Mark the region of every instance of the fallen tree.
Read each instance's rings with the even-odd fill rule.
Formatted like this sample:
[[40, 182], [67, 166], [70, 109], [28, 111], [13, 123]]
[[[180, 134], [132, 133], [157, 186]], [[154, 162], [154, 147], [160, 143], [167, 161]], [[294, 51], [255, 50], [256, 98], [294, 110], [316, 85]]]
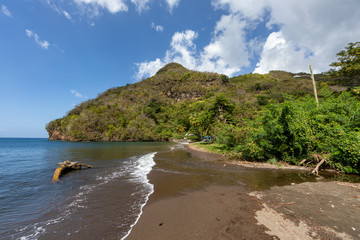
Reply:
[[59, 167], [55, 170], [52, 181], [55, 182], [59, 181], [59, 177], [61, 176], [64, 171], [69, 170], [81, 170], [82, 167], [91, 168], [93, 167], [90, 165], [85, 164], [76, 162], [72, 162], [68, 160], [60, 163], [58, 163]]

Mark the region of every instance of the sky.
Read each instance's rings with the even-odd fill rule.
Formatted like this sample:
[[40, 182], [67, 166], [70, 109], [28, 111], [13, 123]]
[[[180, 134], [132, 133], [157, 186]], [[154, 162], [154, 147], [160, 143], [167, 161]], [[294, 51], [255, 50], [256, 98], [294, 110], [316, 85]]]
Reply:
[[360, 0], [179, 0], [0, 0], [0, 137], [48, 137], [45, 127], [48, 122], [62, 117], [75, 106], [86, 100], [94, 98], [107, 89], [137, 82], [153, 75], [167, 63], [177, 62], [189, 69], [226, 74], [230, 77], [250, 73], [266, 73], [272, 70], [283, 70], [293, 72], [307, 72], [311, 63], [316, 73], [329, 70], [329, 63], [336, 61], [336, 53], [345, 48], [349, 42], [360, 42]]

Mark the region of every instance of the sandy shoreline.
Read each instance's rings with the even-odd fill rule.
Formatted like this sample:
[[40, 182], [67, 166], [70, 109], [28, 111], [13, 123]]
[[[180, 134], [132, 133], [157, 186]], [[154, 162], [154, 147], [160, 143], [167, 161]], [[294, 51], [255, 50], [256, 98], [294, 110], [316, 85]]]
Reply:
[[[292, 184], [284, 186], [274, 186], [269, 189], [260, 191], [253, 191], [241, 185], [228, 186], [213, 184], [198, 189], [183, 191], [179, 194], [159, 197], [157, 189], [144, 209], [143, 214], [127, 239], [253, 239], [360, 239], [360, 184], [323, 181], [315, 182], [305, 182], [298, 184]], [[220, 163], [220, 167], [229, 163], [218, 155], [193, 151], [192, 154]], [[154, 182], [156, 177], [152, 176]]]

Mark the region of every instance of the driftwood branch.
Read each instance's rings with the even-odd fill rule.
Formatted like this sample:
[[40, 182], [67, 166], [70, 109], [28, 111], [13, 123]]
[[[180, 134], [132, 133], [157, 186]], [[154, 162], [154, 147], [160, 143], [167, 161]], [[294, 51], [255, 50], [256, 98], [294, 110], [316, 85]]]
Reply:
[[[311, 154], [311, 155], [317, 163], [316, 167], [312, 170], [312, 174], [318, 175], [319, 171], [319, 169], [323, 164], [327, 162], [326, 158], [325, 158], [322, 156], [318, 154]], [[304, 159], [298, 164], [299, 166], [306, 163], [307, 162], [306, 166], [307, 168], [308, 164], [312, 162], [312, 160]]]
[[298, 165], [300, 166], [301, 165], [307, 161], [307, 159], [303, 159]]
[[318, 175], [318, 172], [321, 165], [327, 161], [325, 158], [318, 154], [311, 154], [318, 163], [314, 169], [313, 169], [312, 173], [316, 175]]
[[91, 167], [93, 166], [82, 163], [74, 162], [73, 162], [66, 160], [68, 161], [66, 161], [59, 163], [59, 167], [55, 170], [52, 181], [55, 182], [59, 181], [59, 178], [65, 170], [79, 170], [83, 167], [89, 168], [93, 168]]

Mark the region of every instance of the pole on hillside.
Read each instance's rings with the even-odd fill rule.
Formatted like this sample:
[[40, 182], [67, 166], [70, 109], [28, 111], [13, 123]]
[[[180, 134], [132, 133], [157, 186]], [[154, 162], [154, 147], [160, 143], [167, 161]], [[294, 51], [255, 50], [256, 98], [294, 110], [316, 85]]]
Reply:
[[315, 100], [315, 101], [317, 105], [317, 107], [319, 107], [319, 103], [317, 93], [316, 85], [314, 76], [313, 72], [312, 65], [309, 65], [310, 70], [311, 74], [312, 83], [314, 92]]

